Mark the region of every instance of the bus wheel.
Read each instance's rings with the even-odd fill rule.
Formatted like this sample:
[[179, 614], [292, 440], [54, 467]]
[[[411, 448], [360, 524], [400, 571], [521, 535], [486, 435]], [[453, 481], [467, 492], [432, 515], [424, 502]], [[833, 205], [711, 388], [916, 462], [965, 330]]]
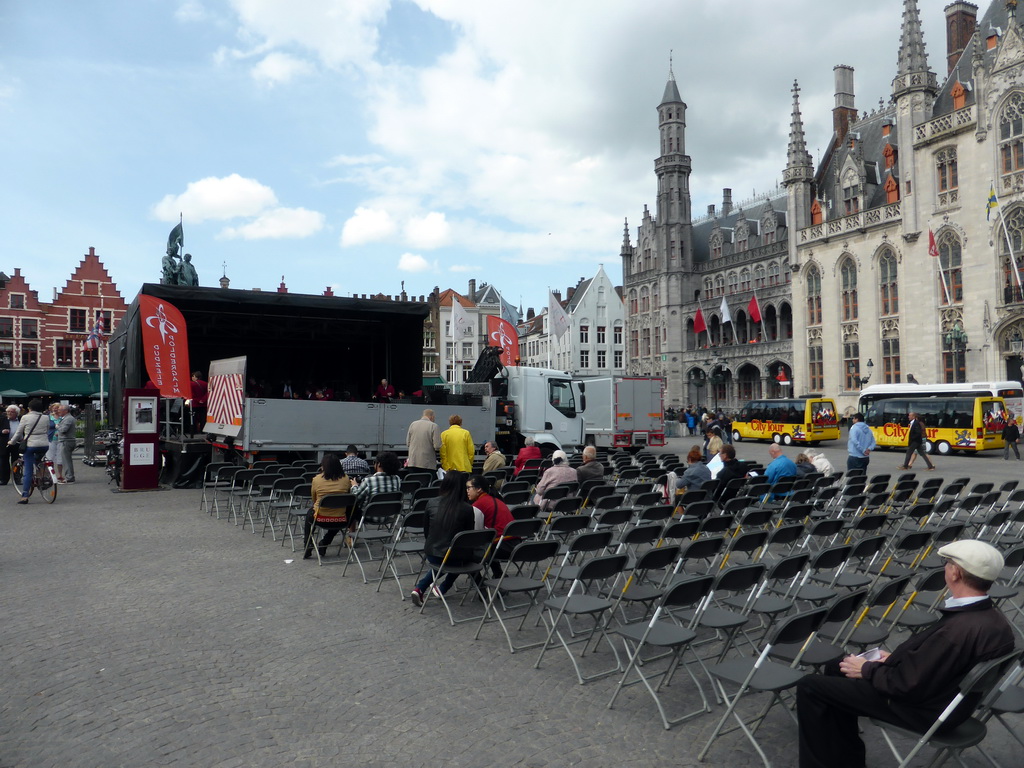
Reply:
[[952, 454], [953, 450], [950, 444], [945, 441], [940, 441], [932, 445], [932, 452], [936, 452], [940, 455], [945, 456]]
[[732, 437], [734, 442], [741, 442], [743, 438], [742, 437], [738, 430], [733, 430], [732, 433]]
[[791, 434], [787, 433], [782, 436], [782, 441], [784, 445], [789, 446], [793, 444], [793, 438]]
[[929, 440], [925, 440], [922, 445], [923, 448], [926, 454], [934, 454], [936, 451], [935, 444]]
[[782, 436], [778, 433], [774, 433], [772, 436], [772, 441], [776, 444], [781, 444], [782, 442]]

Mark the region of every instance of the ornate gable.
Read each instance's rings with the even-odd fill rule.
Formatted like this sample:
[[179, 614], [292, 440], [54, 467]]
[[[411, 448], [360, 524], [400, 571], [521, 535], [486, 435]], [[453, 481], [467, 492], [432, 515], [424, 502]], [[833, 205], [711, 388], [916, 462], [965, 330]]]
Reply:
[[1024, 60], [1024, 40], [1022, 40], [1020, 26], [1016, 23], [1010, 23], [999, 41], [995, 59], [991, 72], [994, 74], [1021, 64]]

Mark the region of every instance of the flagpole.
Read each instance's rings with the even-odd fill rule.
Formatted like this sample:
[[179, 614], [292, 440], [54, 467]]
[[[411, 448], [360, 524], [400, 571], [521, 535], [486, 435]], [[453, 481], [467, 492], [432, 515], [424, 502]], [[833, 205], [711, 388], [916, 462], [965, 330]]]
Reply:
[[[998, 203], [998, 197], [996, 197], [996, 206], [999, 210], [998, 211], [999, 218], [1008, 249], [1009, 258], [1013, 268], [1018, 290], [1022, 288], [1021, 277], [1016, 262], [1013, 251], [1012, 242], [1010, 238], [1001, 207]], [[994, 195], [994, 183], [991, 188]]]

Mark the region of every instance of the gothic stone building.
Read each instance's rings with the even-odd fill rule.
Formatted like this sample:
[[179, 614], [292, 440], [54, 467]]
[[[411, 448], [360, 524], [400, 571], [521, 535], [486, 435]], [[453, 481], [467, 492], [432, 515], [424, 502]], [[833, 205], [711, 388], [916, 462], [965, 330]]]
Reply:
[[[706, 218], [692, 219], [689, 186], [691, 159], [685, 152], [686, 109], [671, 71], [658, 112], [661, 146], [654, 166], [658, 184], [656, 215], [645, 208], [634, 246], [630, 241], [628, 222], [621, 251], [627, 322], [627, 375], [662, 376], [666, 382], [665, 407], [678, 408], [699, 405], [734, 410], [752, 398], [789, 396], [792, 390], [792, 313], [788, 251], [787, 197], [781, 192], [761, 198], [747, 207], [733, 206], [730, 189], [725, 190], [720, 211], [711, 206]], [[762, 321], [755, 322], [747, 308], [755, 294]], [[694, 328], [698, 310], [708, 329], [698, 333]]]
[[977, 24], [978, 7], [959, 1], [946, 6], [946, 75], [941, 82], [930, 69], [916, 0], [905, 0], [891, 102], [872, 112], [859, 114], [854, 107], [853, 69], [837, 66], [833, 140], [816, 169], [806, 151], [796, 89], [785, 181], [793, 223], [790, 231], [796, 335], [794, 366], [798, 385], [836, 397], [841, 411], [853, 411], [863, 382], [882, 383], [1020, 379], [1024, 341], [1024, 300], [1022, 294], [1024, 231], [1024, 33], [1016, 16], [1016, 2], [993, 1]]

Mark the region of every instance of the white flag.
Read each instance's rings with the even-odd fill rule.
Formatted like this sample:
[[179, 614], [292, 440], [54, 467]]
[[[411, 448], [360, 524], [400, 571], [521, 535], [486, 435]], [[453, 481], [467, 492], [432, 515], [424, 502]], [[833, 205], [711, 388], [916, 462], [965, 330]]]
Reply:
[[569, 316], [555, 297], [553, 293], [549, 289], [549, 334], [553, 334], [557, 338], [561, 338], [562, 335], [569, 330], [570, 324]]
[[450, 326], [450, 334], [453, 339], [460, 340], [467, 338], [471, 336], [471, 329], [468, 315], [453, 293], [452, 300], [452, 312]]
[[720, 307], [720, 309], [722, 316], [722, 323], [731, 323], [732, 320], [728, 305], [725, 297], [723, 296]]

